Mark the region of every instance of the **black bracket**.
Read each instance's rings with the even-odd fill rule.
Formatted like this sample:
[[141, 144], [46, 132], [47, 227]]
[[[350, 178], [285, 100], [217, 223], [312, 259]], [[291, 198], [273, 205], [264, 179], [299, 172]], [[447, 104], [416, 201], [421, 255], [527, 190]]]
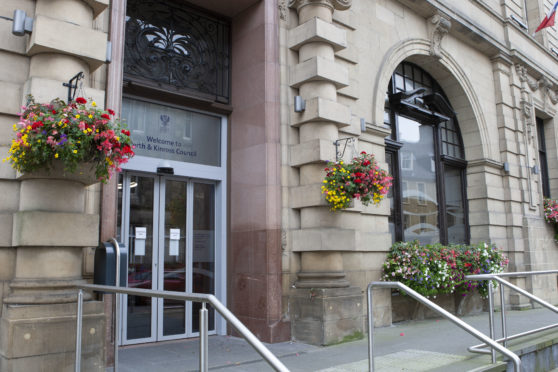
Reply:
[[79, 80], [84, 78], [84, 74], [83, 72], [79, 72], [79, 73], [69, 80], [68, 83], [63, 83], [63, 86], [68, 87], [68, 103], [69, 103], [75, 99], [76, 92], [78, 87]]
[[[346, 138], [339, 139], [333, 142], [334, 146], [335, 144], [336, 152], [336, 161], [338, 161], [343, 158], [346, 148], [349, 143], [355, 143], [356, 139], [353, 137], [350, 137]], [[345, 142], [341, 152], [339, 148], [341, 144], [343, 141]]]

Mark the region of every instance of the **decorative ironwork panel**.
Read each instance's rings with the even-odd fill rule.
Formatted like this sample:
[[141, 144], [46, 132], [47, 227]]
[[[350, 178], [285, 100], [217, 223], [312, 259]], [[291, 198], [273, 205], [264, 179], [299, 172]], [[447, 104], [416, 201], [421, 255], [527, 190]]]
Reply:
[[159, 86], [174, 87], [174, 89], [195, 91], [207, 96], [212, 96], [218, 102], [229, 102], [229, 54], [230, 44], [229, 37], [230, 27], [227, 22], [208, 16], [175, 1], [128, 0], [124, 65], [124, 71], [127, 76], [142, 80], [156, 82]]

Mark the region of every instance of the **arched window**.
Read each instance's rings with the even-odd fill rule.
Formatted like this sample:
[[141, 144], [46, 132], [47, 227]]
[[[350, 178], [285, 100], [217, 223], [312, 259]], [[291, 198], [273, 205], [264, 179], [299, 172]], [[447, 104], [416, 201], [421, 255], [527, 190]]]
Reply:
[[412, 63], [403, 62], [397, 68], [392, 76], [386, 98], [384, 121], [391, 129], [391, 134], [386, 140], [386, 160], [394, 177], [394, 185], [391, 192], [390, 204], [391, 210], [389, 224], [393, 241], [406, 241], [419, 240], [421, 244], [444, 243], [469, 243], [465, 179], [466, 164], [461, 136], [455, 114], [444, 93], [434, 79], [426, 72]]

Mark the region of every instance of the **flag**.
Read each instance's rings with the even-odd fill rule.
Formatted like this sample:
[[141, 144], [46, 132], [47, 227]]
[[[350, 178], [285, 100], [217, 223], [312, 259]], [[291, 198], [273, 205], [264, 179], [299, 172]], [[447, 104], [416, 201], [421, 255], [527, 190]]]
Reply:
[[541, 23], [536, 30], [535, 33], [539, 31], [544, 28], [553, 26], [555, 22], [555, 16], [558, 6], [558, 0], [556, 2], [550, 11], [545, 17]]

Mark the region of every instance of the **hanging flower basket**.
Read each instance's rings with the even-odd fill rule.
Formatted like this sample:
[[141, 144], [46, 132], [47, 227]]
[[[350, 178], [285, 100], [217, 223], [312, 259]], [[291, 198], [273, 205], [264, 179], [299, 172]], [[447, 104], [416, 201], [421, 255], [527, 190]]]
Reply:
[[120, 121], [114, 117], [115, 111], [98, 109], [94, 101], [87, 107], [87, 100], [81, 97], [67, 104], [58, 98], [48, 103], [36, 103], [31, 95], [27, 106], [22, 107], [19, 122], [12, 127], [17, 136], [12, 142], [8, 157], [3, 160], [8, 161], [14, 169], [24, 174], [22, 178], [42, 178], [50, 174], [58, 174], [62, 177], [68, 176], [83, 179], [82, 183], [90, 184], [87, 174], [94, 172], [95, 181], [106, 182], [115, 171], [121, 171], [120, 166], [134, 156], [130, 133]]
[[342, 161], [336, 162], [329, 162], [325, 168], [326, 176], [323, 182], [322, 191], [329, 205], [331, 211], [335, 211], [351, 207], [353, 199], [360, 199], [364, 205], [377, 204], [384, 198], [392, 184], [392, 177], [384, 170], [379, 167], [373, 155], [363, 151], [360, 155], [347, 164]]
[[554, 239], [558, 244], [558, 201], [556, 200], [544, 198], [543, 202], [544, 210], [544, 214], [546, 222], [553, 225], [555, 232]]

